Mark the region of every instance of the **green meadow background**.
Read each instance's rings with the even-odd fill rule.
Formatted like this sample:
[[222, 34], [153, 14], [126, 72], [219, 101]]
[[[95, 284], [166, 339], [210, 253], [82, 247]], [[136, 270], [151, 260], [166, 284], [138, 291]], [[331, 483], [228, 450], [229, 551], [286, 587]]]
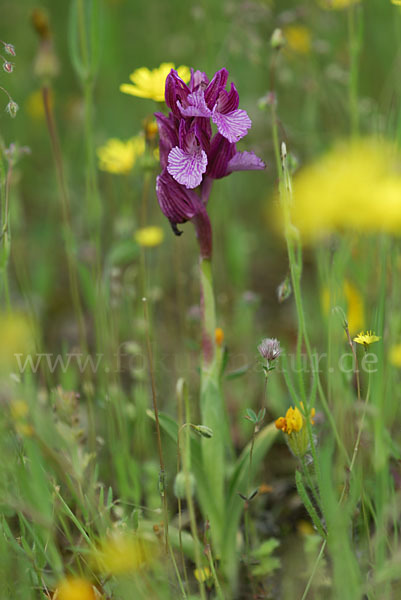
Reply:
[[[146, 412], [152, 408], [142, 296], [147, 295], [156, 386], [161, 410], [177, 419], [176, 382], [182, 376], [188, 383], [194, 423], [199, 416], [198, 404], [200, 347], [198, 251], [192, 224], [183, 225], [184, 234], [177, 239], [158, 206], [154, 186], [159, 167], [138, 162], [129, 175], [114, 175], [97, 169], [94, 187], [88, 192], [87, 134], [83, 90], [71, 58], [73, 42], [70, 1], [1, 1], [1, 39], [16, 46], [14, 73], [0, 73], [1, 83], [20, 107], [15, 119], [0, 113], [0, 138], [4, 150], [12, 143], [29, 149], [13, 168], [10, 191], [10, 253], [7, 264], [2, 255], [0, 356], [27, 351], [55, 355], [81, 351], [102, 359], [94, 377], [81, 373], [73, 360], [68, 370], [42, 363], [37, 372], [18, 373], [17, 362], [5, 360], [0, 377], [0, 505], [2, 509], [0, 551], [0, 597], [5, 600], [51, 598], [59, 580], [71, 572], [93, 579], [92, 567], [86, 558], [90, 548], [119, 524], [135, 529], [141, 520], [160, 524], [159, 469], [154, 423]], [[224, 391], [235, 450], [238, 455], [253, 434], [244, 410], [267, 407], [266, 424], [285, 413], [291, 401], [279, 367], [270, 377], [266, 401], [264, 375], [256, 347], [264, 337], [277, 337], [290, 354], [296, 346], [297, 322], [293, 296], [279, 303], [277, 289], [289, 276], [287, 249], [274, 213], [278, 182], [271, 131], [271, 114], [264, 100], [271, 87], [271, 35], [276, 28], [301, 28], [304, 44], [288, 44], [277, 56], [275, 83], [280, 138], [301, 168], [350, 133], [348, 85], [349, 59], [347, 11], [326, 11], [317, 2], [213, 0], [187, 2], [151, 0], [102, 0], [99, 21], [99, 60], [94, 78], [92, 116], [92, 152], [111, 138], [128, 139], [142, 132], [144, 120], [159, 108], [154, 101], [121, 94], [119, 87], [137, 67], [154, 68], [167, 61], [205, 71], [209, 77], [225, 66], [254, 125], [238, 148], [255, 151], [267, 164], [266, 171], [237, 173], [214, 183], [208, 210], [212, 221], [214, 246], [213, 267], [218, 326], [222, 328], [229, 353]], [[301, 599], [321, 545], [293, 483], [296, 463], [280, 436], [255, 473], [255, 487], [265, 483], [267, 493], [258, 495], [251, 537], [259, 543], [270, 538], [279, 539], [279, 567], [266, 563], [263, 596], [252, 596], [243, 565], [238, 567], [240, 585], [225, 597]], [[358, 108], [361, 134], [382, 134], [400, 142], [401, 9], [384, 0], [364, 0], [360, 27], [361, 50], [358, 63]], [[41, 101], [41, 84], [34, 67], [40, 41], [31, 23], [34, 9], [44, 10], [49, 19], [53, 49], [59, 63], [59, 74], [49, 82], [69, 198], [72, 239], [67, 247], [54, 157]], [[350, 280], [362, 300], [364, 317], [360, 329], [373, 329], [383, 316], [378, 239], [351, 237], [341, 247], [338, 281]], [[391, 465], [380, 480], [368, 469], [367, 496], [374, 497], [376, 480], [392, 492], [392, 503], [375, 505], [391, 512], [397, 530], [400, 456], [399, 369], [385, 383], [382, 371], [377, 389], [385, 389], [389, 423], [384, 439], [393, 439]], [[327, 350], [328, 339], [321, 260], [313, 249], [305, 248], [302, 286], [309, 336], [319, 353]], [[345, 531], [338, 538], [338, 560], [324, 559], [310, 598], [338, 597], [342, 578], [355, 577], [344, 598], [356, 600], [355, 590], [366, 592], [355, 571], [347, 572], [348, 551], [355, 558], [358, 539], [341, 554]], [[366, 599], [397, 598], [398, 539], [397, 535], [364, 562], [363, 572], [367, 579], [375, 561], [382, 569]], [[159, 572], [146, 582], [105, 583], [105, 598], [175, 598], [177, 590]], [[352, 384], [339, 373], [333, 395], [345, 445], [351, 452], [355, 438]], [[391, 244], [391, 271], [387, 275], [392, 295], [386, 319], [393, 343], [399, 342], [401, 323], [398, 295], [400, 270], [399, 241]], [[176, 470], [176, 445], [166, 436], [164, 440], [171, 518], [177, 527], [177, 508], [172, 486]], [[79, 295], [86, 332], [86, 349], [83, 345], [71, 296], [68, 253], [76, 265]], [[145, 224], [163, 228], [164, 240], [158, 247], [143, 249], [134, 241], [134, 232]], [[10, 408], [17, 399], [30, 407], [26, 420], [36, 433], [26, 431]], [[8, 315], [20, 314], [28, 321], [30, 342], [27, 347], [17, 326], [7, 324]], [[331, 508], [344, 475], [339, 466], [336, 483], [327, 482], [326, 504]], [[336, 349], [345, 346], [340, 318], [334, 322]], [[327, 432], [327, 419], [318, 405], [316, 426]], [[149, 186], [145, 223], [142, 210], [145, 186]], [[197, 590], [192, 561], [189, 568], [192, 590]], [[331, 465], [327, 447], [321, 463]], [[374, 535], [372, 522], [366, 517], [365, 527]]]

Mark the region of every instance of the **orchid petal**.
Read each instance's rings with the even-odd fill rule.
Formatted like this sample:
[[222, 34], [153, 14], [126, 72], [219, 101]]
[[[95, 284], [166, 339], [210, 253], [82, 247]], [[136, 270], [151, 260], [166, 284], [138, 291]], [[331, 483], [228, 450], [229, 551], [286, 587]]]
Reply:
[[205, 99], [208, 106], [211, 110], [213, 108], [221, 91], [225, 88], [228, 78], [228, 71], [224, 68], [220, 69], [222, 70], [217, 71], [211, 81], [207, 87], [205, 91]]
[[205, 99], [204, 92], [202, 89], [198, 89], [187, 96], [186, 101], [189, 105], [183, 108], [182, 104], [177, 100], [177, 105], [182, 115], [186, 117], [204, 117], [209, 118], [211, 115], [211, 111], [206, 104]]
[[220, 134], [226, 138], [231, 142], [236, 142], [246, 135], [248, 130], [252, 124], [251, 120], [247, 114], [246, 111], [238, 109], [226, 114], [220, 113], [215, 107], [213, 110], [212, 120], [216, 125]]
[[170, 152], [168, 156], [168, 162], [167, 169], [171, 176], [179, 183], [190, 189], [197, 187], [201, 183], [203, 174], [206, 170], [207, 164], [207, 154], [200, 148], [192, 152], [187, 152], [176, 146]]
[[253, 152], [243, 151], [245, 152], [237, 152], [229, 161], [227, 167], [227, 174], [235, 171], [252, 170], [262, 170], [266, 168], [266, 164]]
[[156, 180], [156, 191], [159, 204], [162, 211], [172, 224], [183, 223], [191, 219], [198, 213], [202, 206], [199, 196], [194, 192], [178, 184], [169, 174], [165, 168]]

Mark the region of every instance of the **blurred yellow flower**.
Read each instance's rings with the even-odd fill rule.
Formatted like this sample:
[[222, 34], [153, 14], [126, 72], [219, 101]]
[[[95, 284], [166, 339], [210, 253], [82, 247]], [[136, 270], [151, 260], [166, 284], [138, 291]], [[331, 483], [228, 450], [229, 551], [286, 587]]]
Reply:
[[208, 579], [212, 578], [211, 577], [211, 573], [210, 568], [206, 566], [200, 569], [195, 569], [194, 571], [194, 575], [197, 581], [205, 583]]
[[[45, 119], [45, 114], [43, 102], [42, 90], [39, 89], [29, 94], [25, 102], [24, 106], [25, 110], [31, 119], [37, 121]], [[53, 94], [51, 89], [49, 89], [49, 97], [50, 105], [53, 106]]]
[[[351, 335], [361, 329], [364, 324], [364, 309], [363, 298], [361, 294], [354, 284], [348, 280], [345, 280], [342, 287], [342, 291], [347, 306], [346, 313], [349, 330]], [[327, 287], [323, 288], [321, 297], [323, 312], [327, 315], [332, 307], [336, 305], [341, 299], [336, 297], [332, 298], [330, 296], [330, 291]]]
[[297, 25], [289, 25], [285, 27], [283, 31], [287, 42], [287, 47], [294, 52], [300, 54], [308, 54], [311, 49], [311, 37], [310, 30], [306, 26], [302, 25]]
[[106, 144], [97, 149], [97, 153], [99, 160], [99, 169], [115, 174], [126, 174], [131, 171], [138, 158], [144, 154], [145, 150], [145, 139], [141, 136], [137, 136], [125, 141], [114, 138], [108, 140]]
[[67, 578], [58, 585], [52, 600], [96, 600], [96, 595], [92, 584], [81, 578]]
[[327, 10], [339, 10], [344, 9], [361, 2], [361, 0], [319, 0], [319, 3], [321, 7]]
[[121, 533], [104, 539], [99, 546], [93, 557], [96, 567], [100, 572], [109, 574], [118, 575], [136, 571], [152, 564], [158, 556], [158, 546], [154, 543], [135, 534], [130, 535]]
[[[165, 83], [167, 76], [174, 67], [174, 63], [162, 63], [160, 66], [151, 70], [145, 67], [137, 68], [130, 76], [131, 84], [122, 84], [119, 91], [138, 97], [152, 99], [159, 102], [163, 102], [165, 98]], [[190, 78], [190, 69], [184, 65], [177, 68], [178, 75], [187, 83]]]
[[299, 520], [296, 525], [298, 533], [303, 536], [313, 535], [315, 534], [315, 530], [313, 526], [309, 521], [303, 520]]
[[9, 312], [4, 312], [0, 313], [0, 328], [2, 341], [0, 347], [0, 371], [2, 368], [9, 369], [17, 366], [15, 354], [20, 354], [25, 355], [34, 348], [34, 342], [29, 321], [25, 314], [18, 312], [13, 311]]
[[154, 247], [160, 245], [163, 241], [164, 237], [164, 233], [163, 229], [157, 226], [149, 226], [137, 230], [134, 235], [135, 240], [140, 246], [147, 247]]
[[304, 168], [294, 179], [294, 203], [292, 209], [293, 223], [300, 231], [306, 242], [312, 242], [329, 233], [351, 230], [366, 233], [373, 233], [383, 231], [395, 234], [401, 234], [401, 176], [399, 172], [399, 158], [389, 144], [375, 139], [366, 139], [350, 143], [339, 144], [313, 164]]
[[398, 6], [401, 6], [401, 0], [391, 0], [391, 3]]
[[401, 344], [393, 345], [390, 349], [389, 356], [389, 360], [392, 365], [397, 367], [401, 367]]
[[357, 343], [365, 346], [365, 348], [371, 344], [376, 342], [380, 340], [381, 339], [380, 337], [375, 335], [373, 331], [367, 331], [366, 334], [362, 332], [361, 332], [355, 337], [352, 339]]
[[224, 332], [222, 328], [218, 327], [215, 330], [215, 341], [217, 346], [220, 347], [221, 347], [224, 341]]
[[10, 409], [11, 415], [14, 420], [22, 420], [27, 416], [29, 412], [29, 408], [27, 403], [23, 400], [13, 400], [10, 405]]

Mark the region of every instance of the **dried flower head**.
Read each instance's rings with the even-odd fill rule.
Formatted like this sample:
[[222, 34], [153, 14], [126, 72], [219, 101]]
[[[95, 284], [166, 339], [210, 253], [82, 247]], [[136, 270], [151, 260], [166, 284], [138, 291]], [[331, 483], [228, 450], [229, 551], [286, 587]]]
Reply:
[[264, 338], [257, 348], [261, 356], [266, 360], [268, 364], [278, 358], [281, 353], [280, 343], [277, 339], [273, 338]]

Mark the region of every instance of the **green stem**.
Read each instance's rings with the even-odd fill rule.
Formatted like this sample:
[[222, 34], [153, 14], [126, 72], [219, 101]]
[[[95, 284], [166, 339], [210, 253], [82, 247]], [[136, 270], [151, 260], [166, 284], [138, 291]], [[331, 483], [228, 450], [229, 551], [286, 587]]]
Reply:
[[218, 599], [221, 600], [225, 600], [225, 598], [218, 579], [214, 564], [213, 558], [210, 549], [209, 549], [206, 553], [209, 563], [217, 595]]
[[[191, 487], [190, 482], [190, 434], [189, 427], [186, 427], [186, 447], [183, 456], [183, 466], [185, 478], [185, 490], [190, 520], [190, 525], [192, 536], [194, 541], [195, 557], [195, 561], [199, 576], [198, 582], [200, 595], [202, 600], [206, 600], [205, 586], [201, 576], [202, 570], [202, 564], [200, 550], [200, 544], [197, 531], [196, 519]], [[188, 396], [188, 391], [184, 382], [183, 384], [183, 392], [185, 403], [185, 413], [186, 425], [191, 422], [190, 406]], [[179, 431], [177, 436], [178, 450], [179, 448]]]
[[358, 90], [358, 65], [360, 45], [358, 26], [359, 29], [359, 16], [356, 12], [359, 8], [351, 5], [348, 10], [348, 33], [350, 60], [349, 91], [350, 130], [353, 137], [357, 137], [359, 132]]
[[209, 486], [209, 493], [213, 500], [216, 509], [213, 514], [207, 515], [211, 524], [212, 537], [215, 547], [215, 552], [219, 554], [222, 543], [222, 538], [224, 515], [224, 505], [225, 455], [229, 442], [229, 434], [226, 414], [222, 396], [220, 383], [221, 353], [217, 351], [215, 340], [216, 318], [211, 263], [210, 259], [203, 258], [200, 265], [201, 275], [201, 303], [202, 325], [202, 356], [200, 401], [202, 424], [211, 428], [214, 436], [210, 439], [202, 438], [202, 459], [205, 473]]

